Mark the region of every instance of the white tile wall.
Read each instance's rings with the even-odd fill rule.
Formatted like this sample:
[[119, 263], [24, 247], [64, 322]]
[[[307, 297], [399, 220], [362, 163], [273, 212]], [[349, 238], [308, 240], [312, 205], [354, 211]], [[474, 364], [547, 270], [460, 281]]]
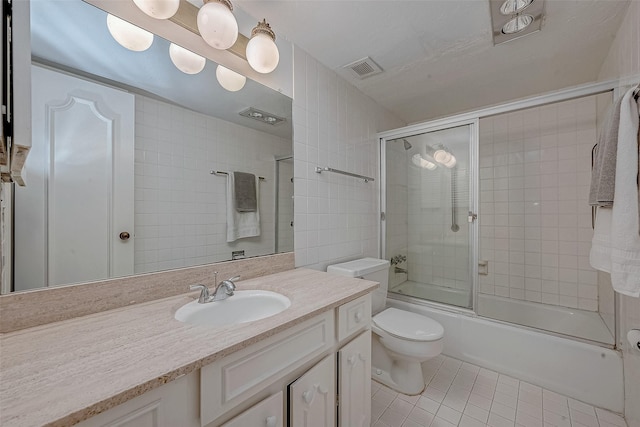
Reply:
[[296, 46], [294, 50], [294, 92], [293, 115], [294, 126], [295, 232], [296, 266], [306, 266], [322, 270], [332, 263], [364, 256], [378, 256], [378, 198], [379, 180], [367, 183], [351, 177], [330, 173], [316, 174], [313, 169], [317, 166], [330, 167], [377, 178], [379, 167], [379, 144], [376, 136], [377, 132], [403, 126], [403, 122], [385, 110], [364, 94]]
[[[599, 79], [603, 80], [634, 76], [636, 81], [640, 81], [640, 1], [631, 1], [624, 19], [600, 71]], [[625, 415], [630, 426], [640, 426], [640, 378], [640, 353], [631, 347], [624, 338], [628, 330], [634, 328], [640, 328], [640, 299], [623, 296], [620, 306], [620, 314], [621, 346], [623, 352], [625, 379]]]
[[[230, 259], [233, 250], [245, 250], [246, 257], [274, 252], [274, 193], [274, 157], [291, 153], [291, 142], [284, 139], [149, 98], [136, 95], [135, 185], [135, 272], [140, 273], [203, 264]], [[210, 170], [250, 172], [267, 178], [260, 186], [261, 236], [242, 239], [226, 244], [226, 178], [210, 174]]]
[[480, 210], [479, 214], [480, 234], [480, 260], [489, 260], [489, 275], [480, 276], [480, 292], [517, 299], [594, 311], [598, 310], [597, 272], [590, 267], [588, 259], [592, 238], [591, 209], [588, 203], [592, 147], [596, 142], [596, 97], [589, 97], [480, 119]]
[[[408, 216], [409, 212], [408, 169], [407, 153], [402, 142], [388, 142], [386, 152], [386, 237], [386, 251], [387, 259], [399, 255], [408, 256], [409, 246], [409, 235]], [[408, 275], [401, 273], [395, 273], [393, 267], [389, 270], [389, 289], [407, 280]], [[401, 268], [408, 269], [408, 260], [396, 265]]]
[[[447, 143], [447, 147], [454, 153], [457, 159], [457, 165], [455, 169], [440, 167], [434, 170], [421, 169], [409, 164], [403, 165], [403, 171], [408, 172], [408, 237], [409, 251], [408, 258], [409, 280], [438, 286], [463, 290], [470, 290], [471, 284], [469, 273], [469, 229], [467, 219], [469, 208], [469, 161], [468, 157], [469, 143], [468, 139]], [[456, 222], [459, 227], [457, 232], [452, 231], [452, 179], [456, 179], [456, 201], [457, 209]]]

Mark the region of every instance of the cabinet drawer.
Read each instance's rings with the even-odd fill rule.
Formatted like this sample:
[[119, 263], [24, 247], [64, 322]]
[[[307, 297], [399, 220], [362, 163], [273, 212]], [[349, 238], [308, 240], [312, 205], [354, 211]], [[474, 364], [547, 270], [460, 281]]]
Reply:
[[203, 426], [217, 419], [227, 411], [270, 384], [286, 375], [332, 347], [335, 343], [334, 314], [329, 311], [228, 356], [203, 367], [201, 371], [201, 421]]
[[368, 294], [341, 306], [337, 308], [338, 313], [337, 317], [338, 329], [338, 341], [342, 341], [357, 332], [365, 328], [369, 327], [371, 319], [371, 296]]
[[273, 395], [245, 411], [241, 414], [221, 426], [222, 427], [283, 427], [283, 391]]

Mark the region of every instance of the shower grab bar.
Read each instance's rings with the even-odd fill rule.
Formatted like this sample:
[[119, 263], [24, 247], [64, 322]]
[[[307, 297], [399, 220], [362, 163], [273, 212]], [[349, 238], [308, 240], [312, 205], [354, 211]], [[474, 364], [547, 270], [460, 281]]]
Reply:
[[374, 178], [369, 177], [362, 175], [344, 171], [328, 167], [315, 167], [315, 172], [319, 174], [323, 172], [324, 171], [328, 172], [332, 172], [361, 179], [365, 182], [374, 181]]
[[[210, 174], [219, 175], [228, 175], [229, 173], [230, 172], [220, 171], [211, 170], [210, 173]], [[266, 181], [266, 178], [261, 176], [258, 177], [260, 181]]]
[[457, 200], [456, 202], [457, 194], [457, 167], [450, 168], [451, 176], [451, 223], [452, 221], [451, 230], [454, 232], [458, 232], [460, 228], [457, 222]]

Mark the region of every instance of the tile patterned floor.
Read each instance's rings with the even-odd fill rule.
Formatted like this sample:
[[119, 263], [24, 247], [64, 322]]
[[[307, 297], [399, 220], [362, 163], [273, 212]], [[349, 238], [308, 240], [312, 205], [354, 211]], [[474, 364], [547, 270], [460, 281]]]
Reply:
[[427, 362], [424, 367], [427, 386], [421, 396], [409, 396], [400, 394], [372, 380], [372, 427], [378, 427], [546, 427], [627, 427], [623, 418], [614, 413], [594, 407], [528, 383], [442, 355]]

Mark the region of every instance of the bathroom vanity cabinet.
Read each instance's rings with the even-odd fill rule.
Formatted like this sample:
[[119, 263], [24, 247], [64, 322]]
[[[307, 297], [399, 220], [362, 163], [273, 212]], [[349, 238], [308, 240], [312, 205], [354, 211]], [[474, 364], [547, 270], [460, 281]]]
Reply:
[[167, 426], [200, 427], [205, 426], [242, 427], [285, 427], [288, 419], [290, 427], [305, 426], [332, 427], [337, 425], [348, 427], [369, 426], [370, 419], [371, 335], [370, 331], [371, 297], [367, 294], [331, 310], [319, 314], [278, 333], [225, 356], [188, 374], [80, 423], [81, 427], [110, 426], [126, 427]]

